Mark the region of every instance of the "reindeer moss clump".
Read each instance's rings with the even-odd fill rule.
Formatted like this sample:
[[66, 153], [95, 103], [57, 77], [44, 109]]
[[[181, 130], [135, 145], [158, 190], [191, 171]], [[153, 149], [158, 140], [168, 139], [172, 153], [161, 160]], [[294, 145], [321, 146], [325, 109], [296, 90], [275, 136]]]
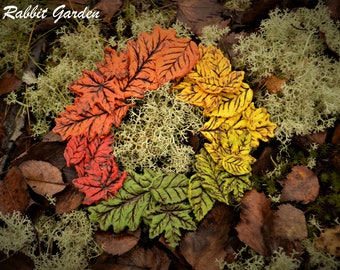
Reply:
[[33, 225], [27, 217], [23, 217], [19, 212], [15, 212], [12, 214], [3, 214], [0, 210], [0, 249], [8, 258], [12, 254], [22, 250], [32, 243], [34, 241], [35, 235]]
[[[286, 81], [278, 93], [270, 94], [266, 91], [260, 92], [256, 97], [258, 106], [267, 108], [273, 122], [277, 123], [276, 137], [285, 147], [294, 134], [306, 134], [323, 130], [332, 126], [340, 112], [339, 102], [340, 98], [340, 65], [338, 59], [332, 55], [340, 56], [340, 39], [339, 22], [332, 21], [328, 9], [323, 5], [319, 4], [313, 9], [301, 8], [293, 12], [277, 9], [271, 12], [269, 19], [262, 21], [259, 31], [247, 37], [240, 36], [239, 43], [234, 49], [238, 55], [235, 60], [237, 67], [247, 71], [253, 84], [273, 74]], [[329, 55], [327, 51], [333, 52]]]
[[93, 224], [88, 220], [87, 213], [83, 211], [75, 211], [52, 217], [43, 216], [33, 225], [29, 219], [16, 212], [11, 215], [3, 215], [0, 211], [0, 220], [3, 225], [0, 229], [0, 250], [4, 252], [7, 256], [15, 252], [22, 252], [32, 259], [37, 270], [46, 270], [53, 269], [68, 270], [87, 269], [90, 259], [100, 255], [101, 251], [93, 238], [94, 228]]
[[[22, 75], [23, 69], [29, 58], [30, 46], [32, 42], [32, 37], [33, 27], [35, 23], [35, 20], [19, 19], [19, 18], [14, 20], [7, 18], [3, 19], [1, 14], [0, 35], [0, 77], [9, 70], [19, 77]], [[0, 8], [2, 11], [4, 7], [8, 5], [16, 5], [19, 9], [23, 9], [32, 3], [26, 0], [24, 1], [7, 1], [6, 4], [0, 4]]]
[[142, 100], [136, 100], [136, 105], [129, 110], [126, 120], [124, 120], [120, 127], [114, 130], [115, 139], [114, 154], [118, 161], [122, 163], [125, 170], [133, 170], [149, 168], [167, 173], [171, 172], [180, 173], [188, 172], [191, 168], [194, 158], [194, 152], [191, 146], [185, 144], [190, 131], [195, 134], [203, 124], [202, 114], [199, 109], [176, 99], [170, 91], [169, 84], [165, 84], [156, 91], [149, 91]]

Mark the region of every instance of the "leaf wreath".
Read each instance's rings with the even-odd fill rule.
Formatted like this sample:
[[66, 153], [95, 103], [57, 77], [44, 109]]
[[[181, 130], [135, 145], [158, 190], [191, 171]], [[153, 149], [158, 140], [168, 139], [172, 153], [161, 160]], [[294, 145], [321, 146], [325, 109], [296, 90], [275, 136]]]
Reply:
[[120, 126], [122, 119], [133, 104], [126, 104], [124, 100], [131, 97], [140, 98], [144, 96], [146, 90], [155, 90], [162, 84], [171, 80], [179, 78], [183, 76], [191, 70], [198, 58], [198, 49], [195, 43], [187, 38], [177, 38], [175, 30], [166, 30], [156, 26], [151, 34], [145, 32], [141, 33], [135, 41], [128, 41], [126, 50], [119, 53], [110, 48], [105, 48], [105, 62], [97, 64], [97, 70], [93, 71], [85, 70], [80, 78], [70, 84], [69, 88], [78, 96], [74, 101], [74, 105], [68, 106], [64, 112], [62, 112], [56, 120], [56, 125], [53, 130], [56, 133], [60, 134], [63, 140], [68, 139], [73, 136], [85, 134], [90, 141], [97, 135], [101, 137], [108, 135], [112, 126]]

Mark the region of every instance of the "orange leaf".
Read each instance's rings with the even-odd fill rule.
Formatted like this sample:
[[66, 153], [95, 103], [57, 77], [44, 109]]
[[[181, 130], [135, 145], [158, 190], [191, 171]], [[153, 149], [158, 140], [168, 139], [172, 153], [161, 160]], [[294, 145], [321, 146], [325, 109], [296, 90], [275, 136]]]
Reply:
[[125, 78], [128, 74], [128, 60], [127, 56], [126, 51], [121, 51], [118, 53], [113, 49], [109, 47], [105, 47], [104, 51], [105, 63], [98, 63], [97, 66], [100, 71], [107, 79], [115, 77], [119, 79]]
[[119, 126], [129, 107], [134, 106], [123, 102], [125, 99], [133, 97], [138, 98], [143, 98], [146, 90], [154, 90], [158, 88], [160, 84], [182, 76], [189, 72], [196, 62], [198, 58], [198, 48], [193, 42], [186, 38], [177, 39], [175, 30], [165, 30], [156, 26], [151, 34], [144, 32], [140, 34], [136, 41], [129, 41], [126, 50], [119, 53], [109, 47], [105, 48], [105, 62], [97, 64], [98, 69], [95, 71], [83, 71], [82, 77], [70, 84], [69, 88], [79, 96], [75, 101], [73, 106], [68, 106], [65, 112], [61, 113], [56, 120], [56, 126], [53, 131], [60, 134], [63, 140], [67, 139], [73, 136], [84, 134], [91, 140], [97, 135], [101, 137], [108, 134], [112, 125]]
[[169, 42], [175, 38], [175, 30], [164, 30], [159, 27], [155, 27], [154, 32], [151, 34], [144, 32], [140, 34], [136, 41], [130, 40], [127, 44], [127, 52], [129, 60], [129, 79], [126, 85], [126, 90], [130, 90], [131, 88], [135, 88], [141, 91], [150, 90], [154, 90], [158, 88], [159, 84], [156, 77], [156, 60], [160, 58], [167, 48], [168, 48]]
[[161, 83], [165, 83], [171, 80], [179, 78], [185, 75], [190, 72], [190, 71], [198, 60], [198, 48], [196, 44], [189, 39], [185, 38], [180, 38], [182, 39], [177, 39], [170, 43], [169, 47], [165, 51], [161, 58], [158, 58], [156, 62], [156, 67], [158, 82]]
[[76, 101], [74, 105], [67, 106], [64, 112], [60, 113], [59, 118], [56, 119], [56, 125], [52, 131], [60, 134], [63, 140], [70, 138], [71, 136], [75, 136], [85, 134], [90, 141], [97, 135], [101, 137], [109, 134], [111, 129], [112, 125], [119, 126], [123, 117], [124, 117], [127, 111], [134, 104], [127, 104], [121, 101], [116, 103], [115, 114], [109, 114], [103, 109], [98, 105], [88, 108], [88, 110], [83, 112], [84, 113], [79, 113], [78, 103]]
[[99, 71], [95, 72], [87, 70], [85, 70], [80, 78], [70, 84], [69, 89], [80, 96], [80, 100], [79, 98], [78, 101], [82, 106], [78, 106], [80, 114], [89, 107], [95, 104], [99, 104], [103, 109], [109, 113], [114, 112], [116, 100], [121, 100], [125, 98], [124, 93], [120, 89], [115, 79], [107, 80], [104, 77]]

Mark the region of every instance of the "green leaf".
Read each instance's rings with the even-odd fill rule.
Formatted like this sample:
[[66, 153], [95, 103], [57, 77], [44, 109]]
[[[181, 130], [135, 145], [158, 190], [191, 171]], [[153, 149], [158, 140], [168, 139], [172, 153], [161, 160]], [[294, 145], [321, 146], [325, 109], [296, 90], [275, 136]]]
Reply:
[[115, 196], [115, 198], [107, 201], [103, 201], [99, 204], [97, 206], [89, 207], [90, 215], [90, 220], [93, 222], [98, 222], [102, 230], [107, 230], [112, 225], [115, 233], [118, 233], [122, 231], [127, 227], [133, 231], [138, 228], [147, 209], [154, 207], [155, 203], [151, 196], [150, 192], [148, 191], [153, 179], [154, 173], [150, 170], [146, 170], [143, 175], [131, 172], [126, 180], [125, 179], [124, 185]]
[[189, 204], [181, 203], [176, 204], [166, 205], [160, 205], [149, 211], [147, 217], [146, 222], [149, 226], [149, 236], [151, 239], [156, 237], [163, 233], [166, 240], [169, 245], [174, 248], [177, 246], [181, 238], [181, 229], [190, 230], [196, 230], [196, 225], [190, 214], [192, 212], [191, 208]]
[[[234, 199], [242, 198], [244, 191], [250, 189], [251, 185], [249, 178], [249, 174], [238, 176], [232, 174], [224, 170], [217, 169], [216, 164], [206, 150], [202, 147], [200, 154], [196, 156], [196, 167], [197, 173], [191, 179], [194, 177], [199, 177], [194, 181], [199, 181], [200, 178], [201, 180], [200, 184], [203, 189], [210, 197], [226, 204], [230, 204], [230, 200], [233, 196]], [[199, 188], [199, 183], [194, 183], [192, 187]], [[195, 201], [195, 204], [200, 204], [199, 202]], [[193, 212], [196, 214], [196, 211]]]
[[154, 179], [152, 187], [150, 190], [152, 197], [158, 202], [164, 204], [171, 204], [179, 202], [184, 200], [187, 198], [188, 184], [189, 180], [186, 176], [182, 174], [177, 174], [171, 173], [166, 175], [161, 175]]
[[215, 199], [211, 198], [207, 192], [203, 189], [201, 184], [202, 180], [203, 179], [196, 174], [191, 177], [189, 181], [188, 194], [188, 199], [191, 206], [193, 210], [195, 217], [197, 221], [201, 221], [205, 216], [212, 208], [214, 204], [215, 200]]
[[251, 166], [255, 161], [255, 157], [254, 159], [251, 155], [243, 154], [230, 154], [232, 155], [227, 155], [223, 158], [222, 163], [223, 166], [225, 170], [235, 175], [242, 175], [250, 173], [252, 169]]

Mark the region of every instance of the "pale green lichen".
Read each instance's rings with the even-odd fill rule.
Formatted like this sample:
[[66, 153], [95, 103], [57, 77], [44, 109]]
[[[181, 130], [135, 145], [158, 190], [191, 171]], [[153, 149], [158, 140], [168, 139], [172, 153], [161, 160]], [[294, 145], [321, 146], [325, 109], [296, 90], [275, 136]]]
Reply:
[[290, 257], [285, 253], [282, 247], [280, 247], [269, 257], [265, 258], [257, 253], [248, 246], [243, 246], [235, 255], [235, 260], [231, 263], [227, 263], [220, 260], [217, 261], [219, 265], [219, 269], [238, 270], [248, 269], [251, 270], [276, 270], [287, 269], [291, 270], [298, 269], [301, 265], [302, 261], [294, 256], [296, 256], [298, 252], [293, 252]]
[[[6, 17], [7, 18], [1, 18], [0, 31], [0, 77], [9, 70], [19, 77], [22, 75], [23, 69], [29, 58], [30, 48], [32, 41], [32, 35], [36, 21], [22, 18], [23, 19], [18, 18], [14, 20]], [[5, 6], [12, 5], [16, 5], [19, 9], [23, 9], [32, 4], [31, 1], [26, 0], [24, 1], [19, 1], [16, 0], [12, 1], [7, 1], [6, 4], [0, 4], [1, 11]]]
[[199, 37], [201, 41], [201, 44], [207, 46], [217, 46], [220, 39], [231, 30], [230, 29], [229, 27], [225, 27], [220, 29], [217, 25], [207, 25], [209, 26], [204, 26], [202, 29], [202, 35]]
[[307, 252], [309, 256], [309, 262], [312, 269], [325, 270], [335, 270], [339, 269], [340, 265], [340, 262], [336, 256], [330, 254], [315, 248], [313, 241], [310, 239], [306, 239], [302, 241], [303, 245]]
[[16, 211], [11, 214], [3, 214], [0, 210], [0, 249], [7, 257], [13, 254], [26, 248], [33, 242], [35, 238], [35, 234], [33, 225], [31, 221], [26, 216], [22, 216], [20, 212], [16, 212]]
[[249, 9], [252, 5], [252, 1], [250, 0], [227, 0], [225, 4], [225, 6], [228, 10], [233, 11], [243, 11]]
[[[168, 28], [173, 20], [175, 15], [175, 12], [171, 10], [167, 12], [154, 9], [149, 10], [138, 14], [136, 8], [132, 5], [128, 5], [128, 14], [124, 18], [120, 16], [117, 21], [116, 28], [117, 38], [115, 38], [117, 48], [118, 52], [126, 47], [126, 43], [130, 40], [135, 40], [141, 32], [146, 32], [151, 33], [156, 24], [164, 28]], [[128, 38], [125, 33], [128, 29], [129, 35]]]
[[102, 251], [94, 240], [93, 235], [95, 229], [94, 225], [90, 222], [85, 211], [73, 211], [60, 215], [56, 215], [52, 217], [42, 216], [34, 225], [27, 217], [23, 217], [20, 213], [15, 212], [11, 215], [4, 215], [0, 213], [0, 220], [2, 225], [0, 229], [0, 250], [4, 252], [6, 256], [19, 251], [31, 258], [37, 270], [47, 270], [51, 269], [70, 270], [78, 270], [87, 269], [90, 259], [100, 255]]
[[[340, 41], [339, 22], [332, 21], [328, 9], [324, 5], [320, 4], [313, 9], [301, 8], [293, 12], [283, 11], [277, 9], [269, 13], [270, 18], [262, 21], [259, 31], [247, 37], [240, 36], [239, 44], [234, 48], [238, 56], [235, 60], [237, 67], [248, 71], [252, 84], [273, 74], [286, 80], [278, 94], [270, 94], [266, 91], [260, 92], [256, 97], [258, 106], [267, 108], [273, 122], [279, 125], [276, 131], [276, 138], [282, 143], [283, 147], [287, 146], [293, 135], [298, 134], [302, 135], [323, 130], [334, 125], [337, 116], [340, 112], [339, 102], [340, 98], [340, 92], [338, 87], [340, 83], [340, 66], [337, 60], [325, 55], [325, 51], [328, 47], [340, 56]], [[326, 36], [323, 40], [321, 33]]]
[[170, 90], [170, 84], [165, 84], [156, 91], [147, 92], [143, 100], [134, 100], [137, 104], [130, 109], [126, 118], [119, 128], [114, 129], [115, 141], [114, 154], [118, 161], [123, 165], [125, 170], [136, 170], [145, 168], [149, 168], [167, 173], [169, 172], [182, 173], [190, 171], [192, 165], [194, 161], [194, 152], [191, 146], [185, 144], [189, 132], [196, 133], [203, 123], [202, 114], [199, 109], [191, 105], [175, 99], [174, 95]]
[[0, 227], [0, 250], [4, 252], [7, 256], [14, 252], [20, 251], [32, 259], [35, 267], [34, 269], [41, 270], [57, 269], [64, 270], [78, 270], [87, 269], [90, 260], [100, 255], [102, 251], [94, 240], [93, 235], [95, 228], [88, 218], [86, 212], [82, 211], [73, 211], [60, 215], [56, 215], [52, 217], [42, 216], [34, 225], [27, 217], [23, 217], [20, 213], [15, 212], [11, 215], [4, 215], [0, 213], [0, 221], [5, 224]]
[[[34, 255], [35, 249], [31, 249], [26, 253], [33, 259], [36, 269], [71, 269], [86, 269], [90, 259], [98, 256], [101, 252], [101, 250], [93, 238], [93, 235], [95, 227], [89, 220], [86, 211], [73, 211], [54, 217], [42, 216], [35, 225], [36, 230], [40, 241], [38, 248], [40, 251], [39, 257]], [[58, 252], [52, 251], [57, 246]]]

